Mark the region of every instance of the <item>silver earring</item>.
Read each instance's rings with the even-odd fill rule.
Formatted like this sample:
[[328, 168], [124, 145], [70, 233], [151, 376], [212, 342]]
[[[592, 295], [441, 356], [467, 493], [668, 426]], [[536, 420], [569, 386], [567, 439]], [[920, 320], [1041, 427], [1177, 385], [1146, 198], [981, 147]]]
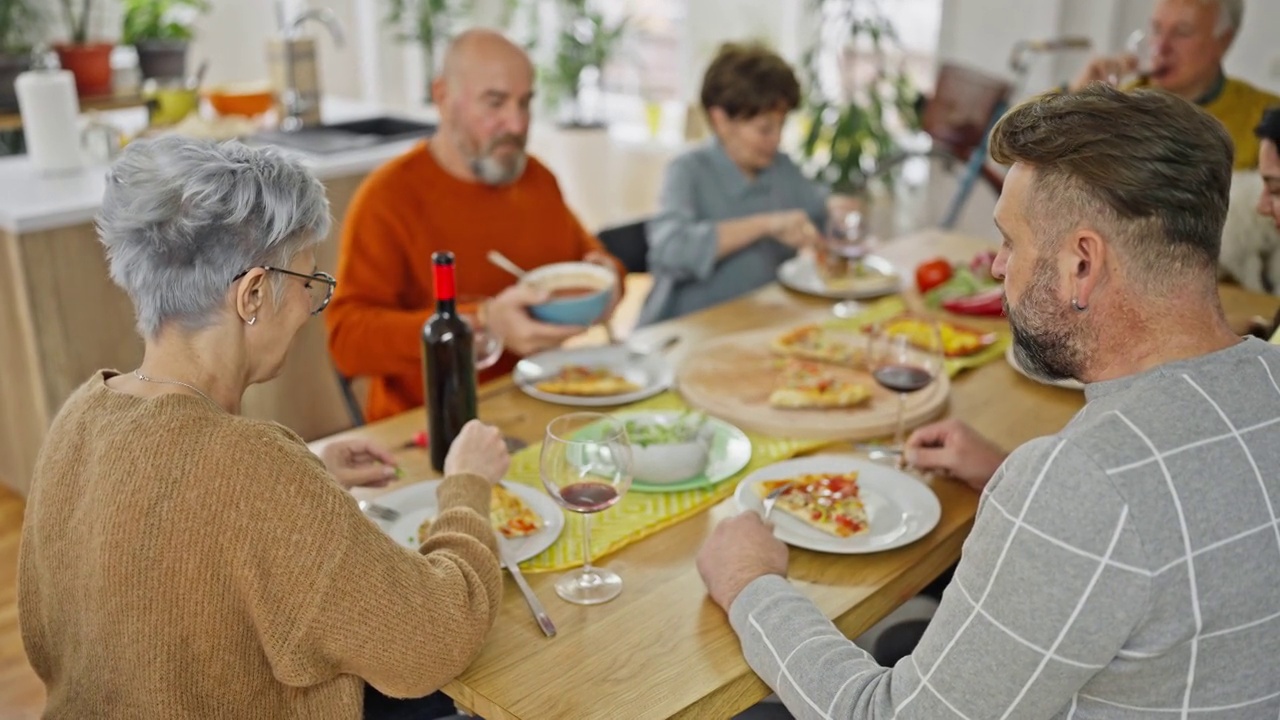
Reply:
[[1084, 312], [1088, 309], [1087, 306], [1081, 306], [1076, 298], [1073, 298], [1071, 302], [1074, 309], [1078, 312]]
[[252, 317], [247, 321], [247, 324], [251, 326], [255, 324], [256, 322], [256, 315]]

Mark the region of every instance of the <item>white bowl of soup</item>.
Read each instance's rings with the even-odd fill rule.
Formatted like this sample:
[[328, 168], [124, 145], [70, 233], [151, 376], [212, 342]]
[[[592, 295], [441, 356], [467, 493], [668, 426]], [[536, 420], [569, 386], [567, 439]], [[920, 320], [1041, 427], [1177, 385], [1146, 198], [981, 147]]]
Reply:
[[566, 262], [542, 266], [527, 273], [521, 282], [546, 291], [550, 298], [541, 304], [530, 306], [529, 310], [533, 317], [544, 322], [555, 324], [589, 326], [602, 319], [608, 307], [616, 280], [615, 274], [612, 270], [593, 263], [581, 262]]

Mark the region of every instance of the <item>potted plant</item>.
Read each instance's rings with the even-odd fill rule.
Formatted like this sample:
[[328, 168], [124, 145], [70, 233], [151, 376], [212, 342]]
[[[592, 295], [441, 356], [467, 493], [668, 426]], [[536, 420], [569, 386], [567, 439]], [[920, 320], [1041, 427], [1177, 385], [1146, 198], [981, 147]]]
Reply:
[[89, 30], [93, 7], [93, 0], [60, 0], [59, 5], [68, 36], [67, 42], [54, 44], [62, 68], [69, 70], [74, 74], [78, 94], [83, 97], [109, 95], [112, 91], [112, 73], [110, 63], [110, 57], [114, 44], [100, 41], [90, 42]]
[[33, 0], [0, 0], [0, 111], [13, 111], [17, 106], [14, 82], [19, 74], [31, 68], [32, 62], [32, 41], [31, 34], [36, 27], [38, 16]]
[[[919, 131], [920, 121], [917, 105], [920, 95], [903, 68], [890, 66], [887, 50], [899, 44], [896, 29], [875, 3], [862, 0], [811, 0], [811, 8], [821, 20], [822, 30], [815, 45], [805, 53], [806, 93], [799, 116], [803, 136], [800, 149], [807, 173], [839, 194], [859, 194], [867, 190], [868, 180], [884, 161], [897, 153], [900, 133]], [[846, 60], [852, 51], [861, 51], [871, 58], [871, 72], [859, 82], [850, 79]], [[822, 61], [834, 55], [840, 67], [836, 83], [823, 82]]]
[[124, 0], [124, 17], [122, 41], [135, 47], [139, 58], [139, 70], [143, 79], [158, 78], [185, 78], [187, 50], [193, 35], [193, 25], [199, 14], [209, 11], [208, 0]]
[[603, 13], [593, 7], [590, 0], [556, 0], [559, 20], [553, 64], [543, 74], [549, 102], [560, 106], [560, 124], [572, 128], [598, 128], [604, 124], [597, 107], [603, 87], [603, 76], [606, 65], [614, 55], [627, 29], [627, 17], [611, 24], [607, 21]]
[[385, 22], [392, 27], [396, 38], [403, 42], [417, 42], [422, 46], [424, 69], [424, 99], [429, 105], [432, 101], [432, 85], [443, 53], [450, 39], [461, 30], [474, 9], [474, 0], [387, 0], [388, 13]]

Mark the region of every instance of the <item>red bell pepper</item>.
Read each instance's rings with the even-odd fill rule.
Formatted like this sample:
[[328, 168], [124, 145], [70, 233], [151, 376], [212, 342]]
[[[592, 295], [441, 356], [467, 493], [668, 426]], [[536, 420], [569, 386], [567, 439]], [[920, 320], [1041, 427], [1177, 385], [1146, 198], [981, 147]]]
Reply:
[[944, 301], [942, 305], [945, 310], [958, 314], [996, 317], [1004, 315], [1003, 301], [1005, 292], [1001, 285], [973, 295]]

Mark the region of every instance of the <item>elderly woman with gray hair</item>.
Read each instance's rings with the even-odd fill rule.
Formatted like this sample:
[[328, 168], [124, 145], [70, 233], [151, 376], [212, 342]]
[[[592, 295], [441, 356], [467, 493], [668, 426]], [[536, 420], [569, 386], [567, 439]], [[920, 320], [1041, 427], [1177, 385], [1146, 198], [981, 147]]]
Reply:
[[361, 514], [345, 487], [388, 480], [392, 457], [365, 443], [332, 446], [322, 463], [295, 434], [277, 424], [238, 416], [244, 390], [277, 375], [296, 331], [326, 305], [334, 280], [316, 269], [314, 247], [326, 237], [330, 222], [323, 186], [301, 166], [272, 151], [168, 138], [131, 144], [110, 173], [99, 226], [113, 280], [132, 298], [145, 344], [145, 357], [136, 371], [99, 371], [69, 398], [53, 423], [37, 465], [26, 514], [20, 561], [20, 620], [27, 654], [48, 690], [48, 717], [283, 718], [359, 718], [371, 685], [370, 696], [419, 697], [435, 691], [462, 671], [476, 654], [497, 614], [502, 585], [488, 513], [491, 488], [510, 462], [497, 430], [472, 422], [452, 447], [438, 495], [441, 511], [419, 553], [401, 548]]

